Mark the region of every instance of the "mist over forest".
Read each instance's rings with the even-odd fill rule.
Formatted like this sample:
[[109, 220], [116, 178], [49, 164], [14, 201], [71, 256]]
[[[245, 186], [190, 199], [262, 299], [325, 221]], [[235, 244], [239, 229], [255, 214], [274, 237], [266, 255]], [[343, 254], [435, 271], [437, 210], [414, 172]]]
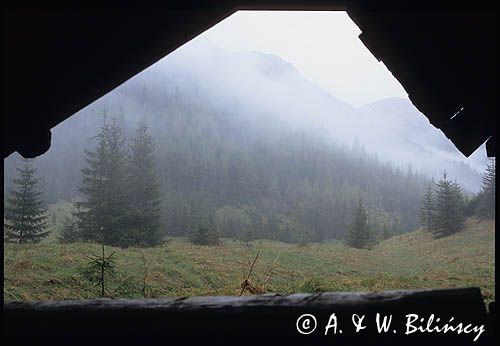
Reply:
[[[419, 225], [418, 215], [426, 188], [446, 172], [451, 180], [456, 180], [467, 193], [479, 192], [486, 156], [483, 146], [468, 159], [407, 100], [398, 98], [385, 99], [356, 108], [307, 81], [294, 66], [277, 56], [256, 52], [228, 52], [202, 39], [195, 39], [52, 129], [52, 145], [47, 153], [37, 158], [34, 163], [42, 180], [43, 197], [46, 204], [78, 200], [85, 149], [93, 149], [96, 144], [95, 138], [104, 122], [115, 118], [127, 138], [132, 137], [140, 121], [145, 121], [155, 144], [156, 169], [161, 189], [161, 231], [166, 235], [185, 235], [204, 225], [217, 225], [225, 236], [249, 239], [276, 239], [289, 242], [302, 241], [320, 241], [331, 238], [342, 239], [348, 230], [352, 211], [361, 197], [365, 203], [370, 225], [380, 233], [399, 234], [415, 230]], [[4, 186], [7, 192], [21, 160], [17, 153], [5, 160]]]

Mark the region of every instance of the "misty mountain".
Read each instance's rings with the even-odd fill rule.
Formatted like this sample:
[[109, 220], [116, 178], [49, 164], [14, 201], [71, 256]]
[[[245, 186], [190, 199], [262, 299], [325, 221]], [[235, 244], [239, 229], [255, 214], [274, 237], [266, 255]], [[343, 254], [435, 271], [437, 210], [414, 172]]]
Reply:
[[[275, 237], [284, 240], [336, 238], [343, 237], [348, 227], [351, 210], [360, 196], [367, 202], [371, 223], [390, 228], [393, 233], [410, 231], [418, 226], [418, 211], [424, 190], [429, 181], [423, 174], [439, 178], [444, 168], [468, 190], [477, 191], [480, 180], [479, 172], [467, 165], [444, 135], [436, 129], [406, 100], [388, 99], [356, 109], [305, 79], [293, 66], [277, 56], [256, 52], [228, 52], [204, 40], [193, 40], [52, 129], [52, 145], [47, 153], [35, 160], [44, 185], [46, 201], [52, 203], [60, 199], [72, 200], [79, 197], [80, 170], [84, 164], [83, 151], [95, 147], [95, 137], [104, 121], [115, 117], [127, 136], [131, 137], [139, 120], [146, 120], [157, 147], [158, 169], [164, 195], [164, 227], [169, 234], [182, 234], [204, 223], [213, 224], [222, 217], [251, 221], [255, 237]], [[10, 187], [9, 177], [14, 175], [19, 156], [15, 153], [5, 160], [5, 187]]]
[[[410, 164], [414, 167], [437, 180], [442, 176], [444, 169], [454, 179], [458, 181], [463, 187], [472, 192], [477, 192], [481, 182], [480, 172], [484, 170], [487, 159], [484, 144], [467, 159], [459, 152], [450, 140], [438, 129], [431, 125], [427, 118], [414, 107], [409, 100], [401, 98], [389, 98], [360, 107], [358, 111], [362, 114], [362, 120], [365, 136], [362, 143], [368, 147], [376, 148], [377, 153], [382, 157], [401, 164]], [[368, 131], [375, 128], [373, 132]]]
[[433, 177], [438, 180], [446, 169], [451, 178], [460, 182], [465, 189], [474, 192], [478, 191], [481, 179], [480, 174], [486, 163], [486, 157], [484, 145], [469, 158], [465, 158], [442, 132], [431, 125], [427, 118], [414, 107], [409, 100], [398, 98], [391, 98], [366, 105], [356, 109], [308, 81], [290, 64], [277, 56], [256, 52], [233, 53], [225, 51], [203, 40], [195, 40], [171, 55], [156, 66], [159, 72], [174, 69], [192, 73], [192, 79], [197, 77], [204, 81], [200, 85], [211, 98], [220, 100], [222, 108], [232, 104], [231, 110], [255, 119], [255, 114], [264, 114], [285, 122], [293, 128], [308, 129], [317, 133], [323, 133], [328, 139], [351, 145], [356, 141], [384, 161], [389, 161], [404, 169], [409, 165], [414, 169]]

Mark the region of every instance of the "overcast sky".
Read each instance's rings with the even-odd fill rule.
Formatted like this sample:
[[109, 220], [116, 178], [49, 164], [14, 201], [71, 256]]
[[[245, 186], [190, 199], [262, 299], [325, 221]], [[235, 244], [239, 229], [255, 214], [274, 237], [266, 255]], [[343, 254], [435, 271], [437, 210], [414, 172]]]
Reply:
[[352, 21], [345, 12], [306, 12], [284, 11], [239, 11], [201, 35], [221, 47], [233, 51], [258, 51], [278, 55], [295, 66], [304, 77], [341, 99], [355, 106], [360, 106], [367, 103], [390, 97], [407, 97], [407, 93], [386, 67], [371, 54], [358, 37], [361, 31]]

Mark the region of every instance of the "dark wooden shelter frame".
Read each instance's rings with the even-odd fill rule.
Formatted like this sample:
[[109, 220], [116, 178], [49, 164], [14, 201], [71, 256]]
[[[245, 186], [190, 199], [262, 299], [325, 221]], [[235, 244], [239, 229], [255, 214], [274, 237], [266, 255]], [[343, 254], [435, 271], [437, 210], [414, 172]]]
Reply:
[[[401, 2], [329, 1], [307, 0], [225, 1], [181, 1], [118, 7], [100, 5], [91, 7], [84, 3], [78, 8], [48, 7], [2, 8], [2, 121], [4, 158], [16, 151], [25, 157], [38, 157], [50, 147], [50, 129], [213, 25], [240, 9], [271, 10], [345, 10], [362, 31], [361, 40], [376, 57], [383, 62], [405, 88], [415, 106], [449, 137], [460, 151], [467, 156], [486, 140], [488, 156], [495, 156], [496, 120], [496, 12], [477, 1], [474, 6], [484, 6], [481, 11], [465, 8], [438, 8], [436, 2], [420, 2], [418, 8], [403, 8]], [[479, 289], [466, 289], [369, 293], [337, 293], [317, 295], [194, 298], [134, 301], [106, 300], [71, 302], [11, 302], [4, 305], [4, 335], [31, 342], [45, 337], [55, 343], [76, 342], [75, 336], [92, 338], [112, 335], [130, 341], [132, 337], [148, 338], [154, 336], [184, 340], [203, 333], [203, 341], [220, 340], [220, 336], [231, 335], [240, 343], [275, 343], [278, 336], [298, 338], [294, 323], [300, 312], [316, 313], [321, 316], [337, 311], [345, 317], [353, 313], [410, 313], [414, 311], [440, 314], [460, 313], [461, 317], [489, 323], [494, 319], [494, 303], [487, 314]], [[396, 339], [407, 344], [411, 338], [398, 335], [383, 336], [368, 332], [362, 341]], [[325, 338], [307, 340], [324, 344]], [[112, 327], [105, 330], [100, 327], [106, 323]]]

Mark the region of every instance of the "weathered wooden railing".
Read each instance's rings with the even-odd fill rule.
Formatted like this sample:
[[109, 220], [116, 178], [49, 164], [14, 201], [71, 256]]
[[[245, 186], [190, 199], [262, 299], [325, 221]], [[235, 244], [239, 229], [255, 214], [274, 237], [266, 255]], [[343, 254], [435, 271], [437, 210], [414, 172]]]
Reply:
[[[359, 293], [349, 292], [341, 293], [297, 294], [285, 296], [272, 294], [257, 296], [229, 297], [205, 297], [133, 300], [123, 299], [106, 299], [71, 301], [17, 301], [4, 303], [4, 335], [12, 338], [29, 337], [34, 340], [46, 337], [60, 341], [62, 337], [88, 337], [109, 336], [123, 338], [160, 336], [164, 340], [173, 340], [168, 337], [186, 340], [195, 337], [210, 341], [210, 337], [237, 337], [240, 342], [275, 342], [277, 338], [299, 338], [306, 344], [319, 342], [329, 344], [342, 340], [360, 341], [369, 340], [377, 342], [389, 340], [403, 342], [428, 338], [468, 342], [476, 344], [491, 340], [494, 334], [491, 322], [494, 315], [487, 313], [480, 290], [475, 288], [407, 291], [392, 291]], [[473, 326], [484, 325], [485, 331], [473, 342], [479, 330], [459, 334], [455, 332], [415, 332], [407, 334], [408, 314], [418, 315], [415, 326], [427, 326], [430, 316], [435, 314], [430, 327], [441, 327], [446, 323], [453, 327], [460, 323]], [[392, 314], [392, 323], [387, 332], [379, 332], [376, 325], [377, 313], [380, 321]], [[357, 332], [352, 320], [358, 321], [364, 315], [362, 323], [366, 328]], [[310, 316], [299, 317], [305, 314], [314, 315], [314, 322]]]

